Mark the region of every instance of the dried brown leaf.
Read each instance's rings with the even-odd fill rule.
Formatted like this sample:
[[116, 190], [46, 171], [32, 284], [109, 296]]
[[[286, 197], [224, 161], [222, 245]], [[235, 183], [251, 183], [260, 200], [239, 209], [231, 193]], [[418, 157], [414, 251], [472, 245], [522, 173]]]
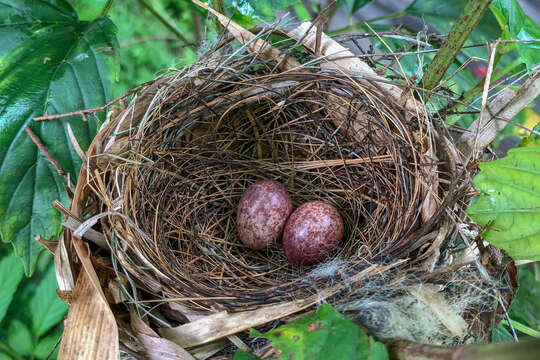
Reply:
[[81, 271], [77, 280], [67, 319], [65, 325], [58, 359], [73, 360], [79, 359], [84, 360], [88, 359], [113, 360], [119, 359], [119, 352], [118, 331], [116, 322], [113, 314], [108, 305], [104, 300], [93, 284], [85, 271]]

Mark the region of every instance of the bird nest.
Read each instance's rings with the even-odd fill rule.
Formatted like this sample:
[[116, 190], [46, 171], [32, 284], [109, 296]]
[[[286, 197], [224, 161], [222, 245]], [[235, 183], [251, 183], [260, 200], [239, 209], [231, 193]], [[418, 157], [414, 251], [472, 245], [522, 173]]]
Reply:
[[[344, 220], [344, 237], [339, 247], [328, 259], [342, 258], [348, 262], [350, 271], [358, 272], [375, 258], [388, 256], [390, 249], [419, 227], [418, 210], [423, 200], [421, 183], [429, 178], [419, 154], [423, 145], [414, 140], [408, 129], [411, 125], [382, 93], [339, 73], [312, 72], [305, 68], [285, 73], [271, 72], [264, 60], [248, 55], [212, 68], [202, 64], [165, 78], [152, 89], [152, 102], [141, 119], [132, 119], [131, 114], [137, 106], [137, 102], [113, 122], [130, 124], [102, 154], [96, 154], [100, 177], [105, 185], [98, 192], [99, 212], [115, 212], [123, 216], [110, 215], [102, 220], [110, 241], [123, 256], [133, 277], [153, 288], [153, 283], [159, 278], [159, 291], [169, 297], [191, 298], [189, 305], [206, 310], [217, 304], [229, 309], [304, 297], [314, 289], [301, 281], [307, 269], [288, 263], [279, 242], [262, 250], [252, 250], [243, 245], [236, 230], [236, 211], [241, 194], [257, 180], [271, 179], [282, 183], [291, 195], [294, 208], [308, 201], [319, 200], [332, 203]], [[114, 147], [119, 140], [123, 145], [120, 152]]]
[[[91, 253], [107, 258], [126, 299], [144, 314], [152, 315], [151, 304], [177, 304], [164, 316], [154, 316], [157, 325], [168, 327], [219, 311], [248, 314], [233, 333], [305, 310], [325, 298], [346, 312], [352, 307], [351, 299], [371, 275], [399, 268], [401, 274], [414, 273], [429, 261], [432, 270], [441, 244], [456, 234], [454, 225], [449, 225], [447, 212], [460, 213], [455, 200], [456, 177], [438, 159], [452, 159], [447, 140], [436, 133], [432, 118], [407, 89], [395, 97], [395, 90], [373, 72], [359, 76], [342, 66], [350, 63], [315, 54], [306, 34], [301, 48], [289, 41], [278, 50], [262, 40], [271, 30], [239, 46], [226, 39], [200, 58], [198, 64], [169, 72], [134, 95], [129, 104], [104, 125], [88, 151], [71, 208], [80, 219], [89, 219], [73, 233], [93, 242]], [[321, 265], [295, 266], [286, 261], [280, 241], [262, 250], [250, 250], [239, 240], [236, 228], [236, 212], [240, 196], [251, 184], [264, 179], [279, 181], [289, 191], [294, 207], [316, 199], [332, 204], [344, 219], [344, 237], [336, 250]], [[381, 304], [404, 293], [392, 283]], [[373, 284], [391, 283], [392, 275], [377, 278]], [[360, 305], [366, 293], [379, 291], [370, 286], [357, 300]], [[183, 343], [179, 345], [189, 348], [207, 341]], [[164, 330], [161, 334], [170, 340], [177, 336]], [[474, 287], [483, 289], [476, 273]], [[262, 317], [255, 311], [267, 309]], [[448, 271], [441, 271], [441, 276], [448, 277]], [[494, 303], [484, 297], [482, 303]]]

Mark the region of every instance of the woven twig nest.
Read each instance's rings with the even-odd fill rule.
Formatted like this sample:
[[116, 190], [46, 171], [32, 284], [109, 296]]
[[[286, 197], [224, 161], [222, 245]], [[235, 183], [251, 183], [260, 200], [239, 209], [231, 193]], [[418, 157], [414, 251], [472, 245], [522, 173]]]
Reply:
[[[291, 48], [274, 49], [261, 40], [239, 47], [224, 40], [192, 66], [170, 72], [139, 92], [123, 110], [103, 127], [88, 150], [71, 209], [79, 219], [90, 219], [69, 236], [83, 236], [98, 245], [89, 247], [112, 278], [103, 287], [116, 283], [121, 289], [112, 303], [129, 302], [125, 310], [115, 309], [118, 322], [130, 310], [161, 328], [160, 335], [187, 349], [310, 309], [318, 301], [327, 300], [346, 311], [360, 307], [364, 296], [375, 289], [371, 287], [359, 295], [359, 290], [371, 280], [378, 284], [389, 282], [385, 296], [398, 297], [404, 293], [390, 280], [423, 270], [433, 270], [440, 245], [456, 235], [455, 225], [449, 225], [448, 211], [460, 212], [452, 200], [455, 181], [448, 164], [439, 167], [436, 159], [451, 159], [447, 141], [437, 133], [428, 112], [414, 101], [409, 90], [396, 97], [395, 89], [371, 73], [359, 76], [342, 65], [349, 63], [313, 55], [307, 35], [303, 51], [293, 53]], [[241, 195], [248, 186], [261, 179], [277, 180], [289, 190], [294, 207], [316, 199], [333, 204], [344, 220], [345, 232], [338, 248], [320, 265], [301, 267], [286, 262], [280, 242], [262, 250], [250, 250], [240, 242], [236, 230], [236, 209]], [[364, 325], [373, 327], [374, 319], [363, 316]], [[224, 321], [230, 326], [226, 331], [215, 331]], [[233, 317], [212, 319], [224, 311]]]

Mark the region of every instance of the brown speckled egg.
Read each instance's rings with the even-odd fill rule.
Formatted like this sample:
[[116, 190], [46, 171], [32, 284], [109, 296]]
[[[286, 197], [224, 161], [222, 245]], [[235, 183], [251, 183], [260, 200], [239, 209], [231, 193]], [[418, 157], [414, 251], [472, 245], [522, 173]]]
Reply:
[[284, 187], [279, 182], [268, 180], [263, 181], [259, 181], [250, 186], [243, 194], [238, 205], [237, 216], [237, 230], [241, 241], [250, 248], [256, 250], [265, 248], [276, 241], [281, 235], [288, 217], [292, 210], [292, 204], [290, 196]]
[[285, 226], [283, 237], [283, 248], [287, 259], [292, 263], [298, 265], [309, 265], [322, 261], [334, 250], [341, 240], [343, 235], [343, 221], [337, 210], [330, 204], [320, 201], [312, 201], [302, 205], [291, 214]]

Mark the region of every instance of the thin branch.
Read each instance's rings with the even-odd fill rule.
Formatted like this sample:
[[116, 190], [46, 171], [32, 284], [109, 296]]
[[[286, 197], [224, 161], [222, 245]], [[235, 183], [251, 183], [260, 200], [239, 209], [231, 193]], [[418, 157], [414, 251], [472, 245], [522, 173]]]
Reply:
[[66, 180], [71, 187], [75, 188], [75, 184], [52, 155], [50, 154], [41, 141], [37, 136], [31, 129], [29, 126], [25, 126], [24, 129], [34, 143], [45, 156], [47, 159], [53, 166], [57, 171], [58, 174], [66, 179]]
[[102, 106], [98, 107], [75, 111], [61, 114], [47, 115], [42, 116], [34, 118], [34, 121], [52, 120], [71, 116], [78, 115], [82, 116], [85, 121], [86, 119], [86, 114], [90, 114], [98, 112], [106, 109], [115, 103], [134, 93], [135, 92], [144, 87], [152, 84], [161, 78], [157, 78], [150, 81], [144, 83], [130, 90], [124, 94], [110, 101], [106, 104]]

